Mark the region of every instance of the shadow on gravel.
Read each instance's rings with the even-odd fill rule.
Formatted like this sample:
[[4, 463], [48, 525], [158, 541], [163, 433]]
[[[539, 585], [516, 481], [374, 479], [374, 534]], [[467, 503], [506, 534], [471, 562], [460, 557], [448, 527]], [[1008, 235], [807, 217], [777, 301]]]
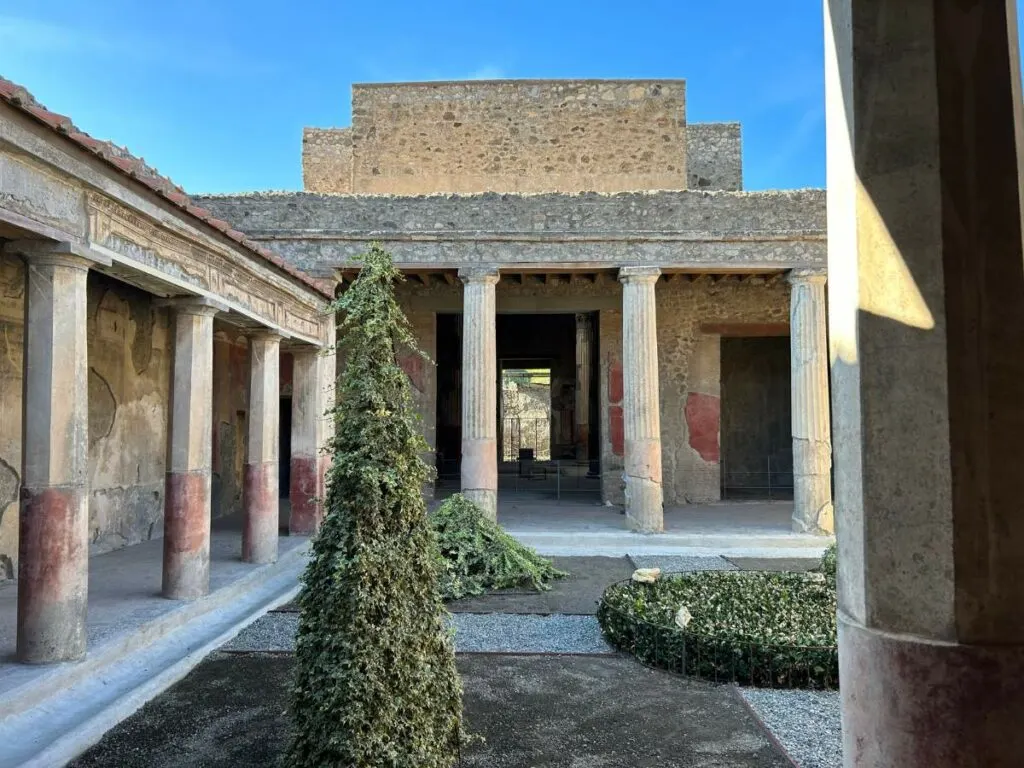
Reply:
[[[769, 740], [731, 687], [707, 685], [646, 668], [626, 657], [536, 656], [483, 655], [459, 656], [459, 669], [464, 678], [466, 716], [469, 729], [487, 739], [461, 756], [464, 768], [681, 768], [695, 766], [782, 768], [791, 764]], [[70, 765], [76, 768], [225, 768], [237, 766], [275, 766], [287, 738], [287, 693], [293, 658], [290, 654], [213, 654], [184, 679], [106, 735], [102, 741]]]

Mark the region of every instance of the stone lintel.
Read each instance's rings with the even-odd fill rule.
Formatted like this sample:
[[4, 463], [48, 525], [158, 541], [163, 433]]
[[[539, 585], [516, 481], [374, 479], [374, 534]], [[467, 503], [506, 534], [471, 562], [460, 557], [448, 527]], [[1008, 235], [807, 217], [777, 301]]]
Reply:
[[644, 282], [656, 282], [662, 273], [661, 268], [656, 266], [626, 266], [620, 268], [618, 277], [620, 282], [626, 283], [631, 282], [643, 283]]
[[84, 244], [71, 241], [56, 241], [37, 239], [23, 239], [9, 242], [3, 246], [3, 252], [24, 257], [35, 262], [59, 263], [65, 266], [87, 269], [93, 265], [109, 266], [113, 263], [110, 258], [92, 249]]

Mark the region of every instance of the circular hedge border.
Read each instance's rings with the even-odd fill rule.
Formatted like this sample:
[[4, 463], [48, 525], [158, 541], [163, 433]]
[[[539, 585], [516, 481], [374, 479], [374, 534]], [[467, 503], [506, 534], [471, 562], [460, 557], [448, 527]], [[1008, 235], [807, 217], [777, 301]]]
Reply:
[[[759, 687], [829, 689], [838, 688], [838, 655], [836, 643], [836, 593], [834, 576], [819, 572], [694, 571], [664, 576], [649, 584], [628, 580], [609, 585], [603, 595], [596, 615], [605, 636], [614, 647], [632, 654], [645, 664], [714, 682], [731, 682]], [[682, 606], [690, 613], [684, 629], [675, 621]]]

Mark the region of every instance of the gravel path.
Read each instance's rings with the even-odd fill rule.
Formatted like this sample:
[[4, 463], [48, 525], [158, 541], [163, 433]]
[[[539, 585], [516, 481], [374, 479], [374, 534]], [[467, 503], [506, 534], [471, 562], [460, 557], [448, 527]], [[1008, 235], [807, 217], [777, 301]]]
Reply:
[[564, 615], [542, 616], [499, 614], [457, 614], [455, 618], [456, 633], [455, 638], [456, 651], [465, 653], [478, 652], [536, 653], [587, 654], [611, 654], [615, 651], [604, 641], [596, 618], [589, 616], [574, 616]]
[[636, 568], [661, 568], [664, 573], [690, 571], [723, 570], [737, 570], [736, 566], [719, 556], [686, 556], [664, 555], [638, 555], [630, 554], [629, 557]]
[[802, 768], [842, 768], [840, 701], [838, 692], [823, 691], [775, 690], [743, 688], [740, 693], [794, 760]]
[[[609, 654], [615, 651], [604, 641], [596, 619], [591, 616], [542, 616], [503, 614], [464, 614], [453, 615], [456, 651], [463, 653], [485, 652], [587, 654]], [[261, 651], [294, 651], [299, 614], [287, 612], [272, 612], [260, 618], [222, 647], [224, 651], [246, 652]]]

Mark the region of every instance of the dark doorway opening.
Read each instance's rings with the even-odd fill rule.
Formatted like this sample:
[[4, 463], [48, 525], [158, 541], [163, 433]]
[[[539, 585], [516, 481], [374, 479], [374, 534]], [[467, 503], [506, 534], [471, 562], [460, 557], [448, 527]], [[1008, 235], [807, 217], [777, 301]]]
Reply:
[[292, 397], [282, 397], [280, 401], [279, 422], [279, 499], [289, 498], [290, 484], [291, 431]]
[[793, 470], [791, 408], [790, 341], [787, 337], [723, 338], [721, 342], [721, 495], [724, 500], [758, 500], [791, 499], [793, 495]]
[[[564, 494], [599, 493], [599, 398], [597, 313], [554, 313], [550, 314], [501, 314], [496, 317], [497, 367], [497, 443], [500, 491], [560, 497]], [[460, 482], [461, 436], [462, 315], [441, 313], [437, 317], [437, 421], [436, 428], [438, 487], [441, 494], [458, 490]], [[532, 455], [520, 456], [520, 449], [532, 449]]]

